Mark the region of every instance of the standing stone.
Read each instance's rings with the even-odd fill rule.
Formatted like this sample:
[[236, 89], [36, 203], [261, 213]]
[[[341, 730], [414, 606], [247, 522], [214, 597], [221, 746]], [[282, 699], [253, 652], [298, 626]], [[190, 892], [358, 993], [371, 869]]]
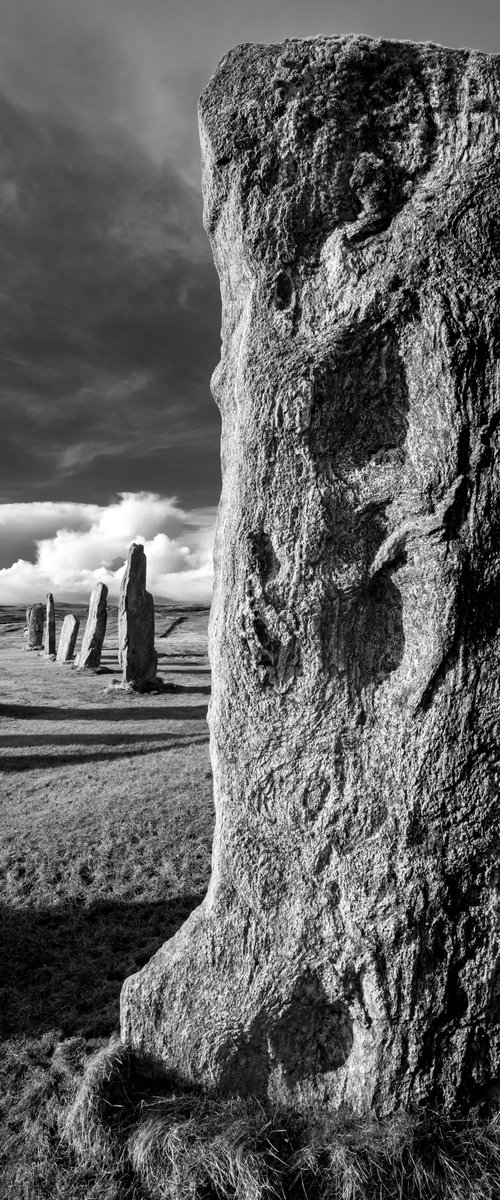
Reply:
[[55, 610], [52, 592], [47, 594], [46, 610], [45, 633], [45, 643], [44, 652], [46, 656], [55, 656], [56, 650]]
[[500, 107], [500, 58], [479, 52], [348, 37], [238, 47], [227, 55], [201, 100], [205, 219], [222, 283], [224, 356], [212, 383], [223, 414], [223, 489], [218, 518], [215, 593], [211, 621], [213, 685], [210, 719], [216, 814], [212, 878], [205, 902], [122, 991], [123, 1041], [203, 1084], [271, 1096], [292, 1104], [347, 1105], [380, 1113], [421, 1104], [453, 1114], [486, 1106], [500, 1072], [500, 941], [498, 875], [498, 748], [500, 733], [500, 387]]
[[65, 663], [72, 660], [78, 634], [80, 622], [73, 614], [68, 614], [64, 619], [61, 630], [58, 647], [56, 661], [60, 663]]
[[87, 622], [78, 659], [78, 669], [98, 668], [100, 664], [102, 647], [106, 630], [107, 618], [107, 603], [108, 587], [103, 583], [98, 583], [91, 594]]
[[155, 629], [154, 624], [154, 605], [153, 596], [146, 589], [146, 574], [147, 562], [144, 548], [141, 544], [133, 543], [129, 549], [126, 567], [121, 586], [119, 608], [119, 661], [123, 674], [123, 682], [140, 686], [156, 679], [157, 669], [157, 656], [154, 646]]
[[26, 645], [25, 649], [29, 651], [39, 650], [43, 650], [44, 610], [43, 604], [37, 603], [27, 608], [25, 633]]

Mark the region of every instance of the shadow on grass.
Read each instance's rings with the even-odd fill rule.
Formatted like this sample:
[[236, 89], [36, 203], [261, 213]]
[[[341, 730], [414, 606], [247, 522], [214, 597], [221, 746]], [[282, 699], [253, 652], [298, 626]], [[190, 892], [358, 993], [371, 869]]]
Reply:
[[207, 651], [202, 651], [198, 652], [194, 651], [186, 651], [185, 653], [179, 650], [167, 650], [159, 653], [159, 657], [169, 660], [173, 665], [177, 662], [181, 665], [185, 666], [188, 665], [191, 659], [199, 660], [200, 659], [207, 659]]
[[[144, 744], [132, 747], [121, 737], [122, 745], [120, 749], [101, 752], [86, 751], [66, 754], [0, 754], [0, 774], [19, 773], [47, 768], [71, 766], [82, 763], [105, 762], [121, 758], [132, 758], [165, 752], [180, 748], [189, 749], [194, 746], [208, 744], [208, 734], [197, 737], [187, 736], [183, 738], [173, 737], [168, 742], [164, 739], [151, 745]], [[101, 745], [104, 739], [96, 737]]]
[[[160, 748], [163, 743], [166, 747], [173, 740], [178, 741], [177, 735], [172, 735], [165, 731], [161, 733], [130, 733], [126, 732], [104, 733], [101, 729], [93, 733], [51, 733], [49, 745], [85, 746], [92, 746], [96, 744], [104, 746], [120, 746], [126, 751], [127, 747], [137, 745], [146, 746], [151, 743], [154, 749]], [[29, 733], [23, 734], [12, 734], [0, 735], [0, 748], [31, 747], [47, 747], [47, 735]]]
[[175, 684], [175, 693], [184, 693], [197, 694], [210, 695], [211, 691], [211, 685], [209, 684], [205, 685], [193, 686], [179, 684]]
[[[18, 718], [23, 720], [100, 721], [137, 721], [175, 719], [206, 719], [207, 709], [206, 704], [179, 707], [163, 701], [157, 706], [143, 706], [139, 698], [134, 695], [127, 706], [121, 705], [117, 707], [111, 703], [105, 707], [90, 707], [86, 708], [12, 704], [0, 704], [0, 717]], [[205, 688], [192, 689], [201, 694], [208, 694]], [[186, 690], [180, 686], [179, 691]]]
[[104, 901], [87, 906], [77, 903], [38, 910], [0, 906], [0, 961], [4, 964], [0, 992], [0, 1037], [5, 1038], [21, 1035], [35, 1036], [51, 1029], [59, 1029], [64, 1036], [102, 1037], [112, 1033], [119, 1021], [119, 995], [125, 977], [141, 968], [165, 940], [173, 935], [203, 898], [204, 892], [159, 902], [137, 903]]
[[165, 713], [166, 720], [206, 720], [207, 714], [207, 704], [200, 704], [202, 705], [168, 706]]
[[197, 667], [191, 667], [182, 662], [177, 665], [174, 665], [175, 672], [181, 675], [181, 679], [183, 676], [210, 675], [211, 673], [211, 668], [208, 664], [206, 667], [195, 666]]

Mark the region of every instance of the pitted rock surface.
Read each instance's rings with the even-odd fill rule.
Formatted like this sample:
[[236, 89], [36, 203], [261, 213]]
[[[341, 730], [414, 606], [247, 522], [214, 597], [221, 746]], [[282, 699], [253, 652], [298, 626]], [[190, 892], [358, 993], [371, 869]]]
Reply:
[[133, 543], [129, 549], [125, 572], [121, 584], [118, 619], [119, 623], [119, 664], [122, 669], [122, 682], [140, 686], [152, 682], [157, 678], [157, 656], [154, 646], [155, 633], [154, 602], [152, 594], [146, 590], [146, 577], [147, 563], [143, 544]]
[[25, 649], [29, 651], [38, 650], [43, 650], [44, 612], [44, 606], [40, 602], [28, 607], [26, 611], [26, 624], [24, 632], [26, 643]]
[[211, 1087], [274, 1096], [293, 1105], [313, 1103], [388, 1111], [422, 1102], [449, 1113], [482, 1108], [499, 1075], [498, 767], [499, 714], [500, 144], [500, 59], [479, 52], [341, 36], [233, 49], [221, 63], [200, 102], [205, 219], [222, 285], [222, 357], [212, 384], [222, 415], [223, 488], [218, 517], [215, 592], [211, 620], [212, 697], [210, 719], [216, 814], [213, 873], [206, 901], [141, 971], [126, 981], [122, 996], [122, 1037], [138, 1051]]
[[44, 648], [44, 652], [47, 657], [55, 657], [56, 649], [55, 605], [52, 593], [48, 593], [46, 603], [45, 637]]
[[107, 605], [108, 587], [103, 583], [98, 583], [91, 593], [88, 616], [77, 665], [78, 669], [94, 669], [99, 667], [101, 660], [101, 653], [107, 625]]
[[58, 646], [56, 660], [59, 663], [64, 663], [72, 661], [78, 635], [80, 623], [79, 619], [72, 614], [67, 614], [63, 621]]

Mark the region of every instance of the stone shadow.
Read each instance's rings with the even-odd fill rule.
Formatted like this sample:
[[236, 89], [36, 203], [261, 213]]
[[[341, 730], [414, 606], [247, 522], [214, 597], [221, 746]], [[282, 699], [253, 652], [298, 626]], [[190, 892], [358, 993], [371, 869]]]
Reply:
[[206, 685], [192, 686], [177, 684], [175, 686], [175, 692], [178, 693], [194, 694], [211, 695], [211, 684]]
[[118, 1025], [120, 989], [126, 976], [140, 969], [167, 938], [173, 935], [203, 898], [204, 892], [155, 902], [141, 903], [102, 901], [87, 906], [78, 900], [44, 909], [21, 909], [0, 905], [0, 960], [3, 964], [0, 991], [0, 1036], [4, 1038], [18, 1036], [37, 1036], [50, 1029], [60, 1030], [63, 1037], [78, 1035], [100, 1037], [109, 1035]]
[[340, 1001], [332, 1002], [319, 979], [311, 972], [297, 982], [284, 1014], [269, 1030], [268, 1039], [271, 1062], [280, 1067], [287, 1086], [292, 1087], [302, 1080], [336, 1070], [346, 1062], [353, 1045], [353, 1022], [346, 1004]]
[[[206, 718], [207, 705], [176, 707], [166, 703], [156, 706], [144, 706], [134, 698], [127, 707], [114, 707], [88, 708], [45, 706], [40, 705], [0, 704], [0, 717], [16, 717], [23, 720], [100, 721], [140, 721], [174, 719]], [[193, 690], [201, 694], [206, 694], [201, 688]]]
[[[88, 751], [64, 754], [0, 754], [0, 773], [20, 773], [32, 770], [69, 766], [81, 763], [105, 762], [120, 758], [142, 757], [146, 755], [179, 748], [189, 749], [193, 747], [208, 744], [209, 737], [208, 733], [195, 737], [187, 735], [183, 738], [174, 737], [169, 741], [162, 739], [160, 743], [129, 746], [123, 737], [121, 740], [121, 749], [101, 752]], [[102, 739], [97, 735], [95, 741], [102, 745]]]
[[[58, 745], [65, 746], [92, 746], [98, 744], [104, 746], [129, 746], [150, 744], [155, 748], [161, 748], [162, 743], [168, 744], [173, 738], [167, 732], [159, 733], [105, 733], [100, 730], [93, 733], [62, 733], [56, 732], [50, 735], [50, 746]], [[42, 747], [47, 748], [47, 736], [43, 734], [34, 734], [30, 732], [17, 734], [0, 734], [0, 752], [3, 747]]]
[[235, 1054], [229, 1056], [225, 1071], [224, 1084], [229, 1090], [249, 1091], [258, 1096], [266, 1096], [270, 1072], [278, 1071], [285, 1086], [290, 1089], [300, 1083], [336, 1070], [347, 1061], [353, 1045], [353, 1022], [346, 1004], [327, 995], [323, 984], [313, 971], [308, 971], [296, 984], [279, 1018], [263, 1010], [246, 1033]]
[[[206, 659], [206, 650], [188, 650], [187, 654], [182, 654], [181, 650], [166, 650], [163, 654], [159, 655], [159, 658], [168, 659], [175, 667], [176, 660], [180, 660], [179, 663], [180, 666], [186, 666], [190, 659]], [[205, 670], [210, 672], [210, 668], [208, 665]]]

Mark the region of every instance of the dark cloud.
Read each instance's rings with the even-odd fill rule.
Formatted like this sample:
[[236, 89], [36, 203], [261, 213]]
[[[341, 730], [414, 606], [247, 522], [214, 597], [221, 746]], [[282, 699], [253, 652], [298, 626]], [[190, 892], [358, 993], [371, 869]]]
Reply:
[[[0, 165], [0, 381], [3, 428], [1, 456], [3, 499], [53, 497], [103, 500], [112, 491], [147, 486], [173, 488], [191, 503], [190, 450], [197, 456], [195, 480], [196, 502], [213, 502], [218, 490], [218, 422], [208, 383], [218, 355], [219, 337], [218, 284], [202, 227], [200, 195], [166, 162], [156, 163], [123, 133], [104, 148], [81, 131], [58, 123], [49, 115], [20, 110], [4, 99], [0, 103], [0, 127], [3, 144]], [[164, 479], [170, 463], [177, 482]]]
[[[81, 130], [95, 142], [107, 146], [121, 130], [138, 143], [154, 162], [171, 161], [182, 176], [199, 188], [200, 175], [196, 115], [196, 99], [215, 63], [207, 64], [206, 43], [196, 51], [187, 32], [182, 6], [166, 0], [157, 5], [154, 0], [99, 0], [42, 0], [0, 0], [0, 76], [3, 90], [14, 103], [34, 112], [63, 116], [66, 124]], [[199, 10], [192, 15], [197, 26], [202, 15]]]

